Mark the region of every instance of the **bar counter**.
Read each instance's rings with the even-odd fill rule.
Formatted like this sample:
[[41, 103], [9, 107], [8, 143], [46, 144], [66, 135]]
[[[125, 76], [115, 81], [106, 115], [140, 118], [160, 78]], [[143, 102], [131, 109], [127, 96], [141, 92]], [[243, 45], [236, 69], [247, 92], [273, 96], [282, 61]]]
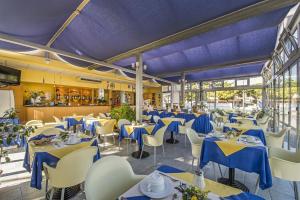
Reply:
[[110, 112], [111, 108], [111, 106], [107, 105], [88, 105], [84, 106], [24, 106], [26, 115], [26, 121], [33, 120], [41, 120], [44, 122], [53, 122], [54, 120], [53, 116], [55, 116], [59, 118], [61, 118], [65, 116], [69, 116], [74, 114], [79, 115], [87, 115], [92, 113], [96, 116], [98, 116], [100, 112], [101, 113]]

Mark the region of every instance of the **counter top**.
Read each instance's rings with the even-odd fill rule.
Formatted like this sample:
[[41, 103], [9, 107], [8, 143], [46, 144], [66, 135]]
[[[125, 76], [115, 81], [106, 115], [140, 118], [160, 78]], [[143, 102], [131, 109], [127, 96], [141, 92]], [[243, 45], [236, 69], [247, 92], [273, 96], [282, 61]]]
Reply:
[[48, 106], [40, 106], [28, 105], [24, 105], [24, 107], [34, 107], [38, 108], [49, 107], [84, 107], [89, 106], [87, 107], [98, 106], [110, 106], [108, 105], [84, 105], [74, 106], [62, 105]]

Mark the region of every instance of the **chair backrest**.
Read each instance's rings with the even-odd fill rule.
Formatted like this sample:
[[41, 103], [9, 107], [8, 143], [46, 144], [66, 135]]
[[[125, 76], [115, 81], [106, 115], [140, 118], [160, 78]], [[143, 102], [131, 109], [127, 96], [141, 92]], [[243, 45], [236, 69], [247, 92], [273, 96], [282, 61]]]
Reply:
[[264, 122], [259, 123], [259, 126], [265, 131], [267, 131], [269, 127], [269, 123], [271, 119], [269, 116], [265, 119], [267, 120], [262, 121]]
[[251, 126], [254, 125], [253, 121], [250, 119], [238, 119], [237, 122], [241, 122], [242, 124]]
[[52, 186], [60, 188], [63, 188], [72, 186], [77, 185], [84, 182], [85, 179], [89, 170], [93, 163], [93, 159], [97, 152], [98, 148], [97, 147], [89, 146], [91, 147], [81, 148], [66, 155], [59, 160], [56, 167], [54, 171], [55, 174], [51, 177], [51, 173], [49, 173], [49, 180]]
[[266, 137], [267, 143], [268, 146], [272, 148], [281, 148], [284, 140], [285, 135], [289, 130], [290, 132], [291, 127], [286, 127], [282, 129], [279, 133], [275, 135], [276, 134], [269, 135]]
[[196, 119], [191, 119], [191, 120], [185, 123], [185, 127], [187, 128], [191, 128], [195, 120]]
[[54, 116], [53, 117], [56, 123], [61, 123], [62, 122], [58, 117]]
[[38, 127], [42, 127], [43, 125], [43, 121], [39, 120], [32, 120], [28, 121], [25, 125], [27, 127], [34, 126]]
[[160, 146], [163, 145], [164, 135], [167, 128], [167, 126], [164, 126], [162, 127], [156, 131], [155, 135], [154, 133], [154, 137], [156, 140], [156, 146]]
[[48, 135], [56, 135], [61, 134], [59, 133], [63, 130], [59, 128], [45, 127], [46, 128], [39, 133], [39, 134]]
[[97, 125], [96, 128], [96, 133], [100, 135], [110, 134], [113, 133], [114, 129], [115, 121], [115, 119], [110, 119], [112, 120], [108, 120], [102, 123], [102, 125], [100, 126]]
[[198, 135], [193, 129], [189, 128], [188, 130], [187, 128], [187, 135], [189, 139], [190, 143], [191, 141], [192, 153], [193, 157], [199, 159], [201, 154], [201, 150], [204, 137], [199, 137]]
[[94, 113], [91, 113], [86, 116], [90, 117], [94, 117]]
[[153, 119], [155, 123], [158, 123], [158, 121], [160, 118], [160, 117], [156, 115], [152, 117], [154, 118]]
[[286, 180], [291, 181], [300, 181], [300, 175], [299, 171], [300, 167], [300, 152], [292, 152], [285, 150], [281, 148], [270, 148], [269, 155], [269, 161], [272, 173], [272, 176]]
[[216, 123], [210, 120], [210, 124], [212, 125], [214, 131], [217, 131], [217, 127]]
[[102, 118], [106, 118], [106, 115], [102, 113], [99, 113], [99, 117]]
[[126, 119], [120, 119], [118, 122], [118, 127], [120, 131], [122, 126], [123, 125], [128, 125], [132, 123], [128, 120]]
[[119, 196], [125, 192], [137, 182], [133, 181], [134, 173], [128, 161], [123, 158], [116, 156], [108, 156], [103, 158], [102, 158], [93, 164], [88, 173], [85, 182], [85, 192], [87, 200], [109, 200], [118, 199]]

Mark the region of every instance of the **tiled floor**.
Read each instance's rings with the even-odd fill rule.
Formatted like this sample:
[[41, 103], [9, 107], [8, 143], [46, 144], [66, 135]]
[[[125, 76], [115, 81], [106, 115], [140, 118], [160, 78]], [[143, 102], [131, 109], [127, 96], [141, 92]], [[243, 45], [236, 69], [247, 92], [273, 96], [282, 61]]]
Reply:
[[[23, 169], [22, 165], [23, 163], [24, 151], [9, 154], [12, 160], [10, 163], [6, 163], [1, 166], [4, 171], [4, 173], [0, 179], [0, 200], [16, 200], [20, 199], [29, 200], [33, 200], [44, 199], [44, 190], [40, 191], [32, 188], [29, 186], [30, 174]], [[158, 156], [157, 157], [158, 165], [164, 164], [174, 166], [181, 169], [192, 172], [191, 165], [192, 160], [191, 153], [191, 149], [189, 144], [184, 148], [184, 136], [179, 137], [180, 143], [176, 144], [165, 144], [166, 156], [163, 158], [161, 149], [157, 149]], [[120, 152], [116, 146], [112, 146], [104, 150], [101, 148], [101, 156], [118, 155], [124, 157], [130, 162], [134, 170], [138, 174], [148, 174], [154, 170], [157, 166], [154, 166], [153, 159], [153, 149], [145, 147], [146, 151], [150, 152], [151, 156], [142, 160], [135, 159], [128, 155], [127, 152], [125, 142]], [[295, 199], [294, 196], [292, 184], [288, 182], [273, 178], [273, 187], [269, 190], [264, 190], [266, 191], [259, 190], [257, 194], [267, 199], [270, 199], [270, 194], [273, 200], [290, 200]], [[236, 178], [250, 188], [251, 192], [254, 192], [257, 175], [243, 172], [236, 169]], [[214, 169], [212, 164], [210, 164], [204, 169], [205, 177], [215, 180], [214, 179], [221, 176], [218, 170], [214, 174]], [[77, 195], [74, 199], [84, 199], [84, 195], [82, 193]], [[136, 144], [132, 143], [129, 150], [131, 152], [135, 150]], [[221, 167], [224, 174], [228, 177], [228, 171], [225, 167]]]

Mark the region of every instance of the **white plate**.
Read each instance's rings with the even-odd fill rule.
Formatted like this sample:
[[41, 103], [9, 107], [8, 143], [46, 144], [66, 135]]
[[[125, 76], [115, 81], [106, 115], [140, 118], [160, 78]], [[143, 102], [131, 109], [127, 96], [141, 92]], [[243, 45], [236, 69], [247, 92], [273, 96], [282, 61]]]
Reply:
[[165, 190], [161, 192], [154, 192], [148, 191], [148, 184], [147, 179], [146, 179], [139, 184], [139, 187], [142, 193], [147, 196], [151, 198], [160, 199], [160, 198], [164, 198], [174, 193], [174, 188], [172, 181], [166, 177], [162, 177], [164, 178], [165, 188]]

